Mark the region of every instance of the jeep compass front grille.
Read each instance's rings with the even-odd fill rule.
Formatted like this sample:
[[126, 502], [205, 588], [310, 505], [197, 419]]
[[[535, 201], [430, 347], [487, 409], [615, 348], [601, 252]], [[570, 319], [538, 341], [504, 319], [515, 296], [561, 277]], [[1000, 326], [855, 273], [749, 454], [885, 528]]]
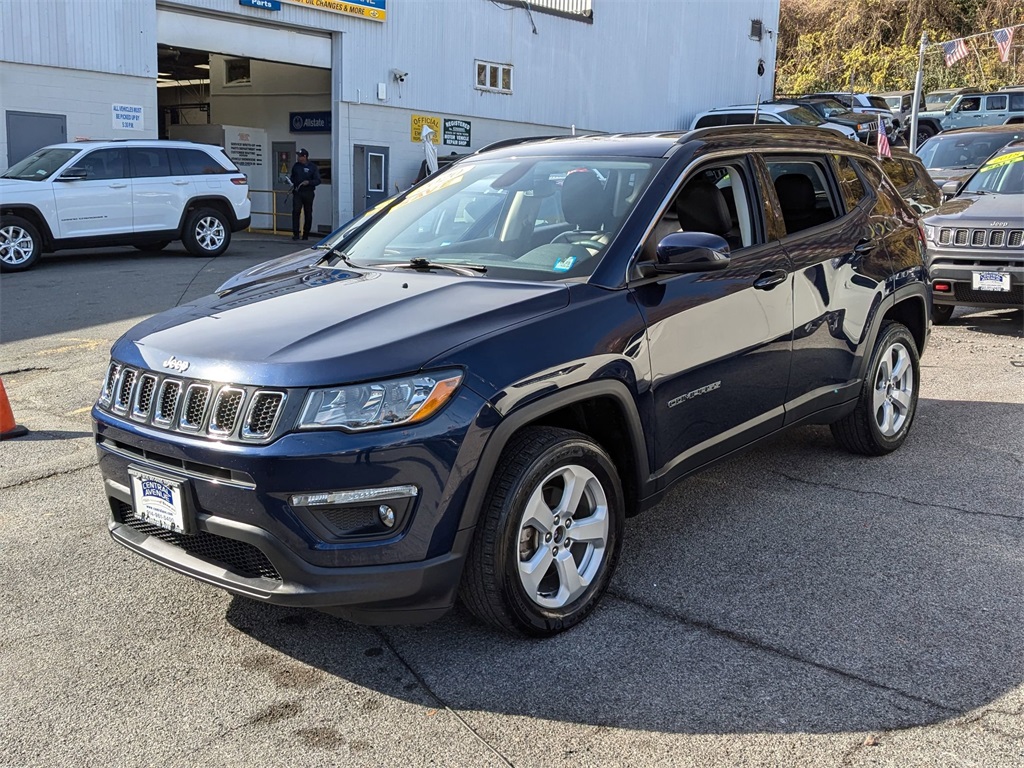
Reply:
[[943, 246], [953, 245], [962, 247], [981, 248], [1020, 248], [1024, 242], [1024, 230], [983, 229], [953, 228], [944, 227], [939, 229], [937, 241], [938, 245]]
[[101, 390], [99, 408], [122, 416], [130, 414], [132, 420], [157, 428], [194, 435], [202, 435], [227, 440], [250, 442], [268, 442], [279, 433], [280, 419], [287, 396], [286, 392], [210, 382], [167, 377], [157, 372], [142, 370], [114, 362], [110, 365]]

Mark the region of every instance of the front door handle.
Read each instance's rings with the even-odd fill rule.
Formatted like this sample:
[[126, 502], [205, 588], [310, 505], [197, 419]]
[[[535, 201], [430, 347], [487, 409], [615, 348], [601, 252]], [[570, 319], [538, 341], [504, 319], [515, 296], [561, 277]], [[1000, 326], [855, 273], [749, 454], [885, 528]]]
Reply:
[[761, 273], [753, 284], [753, 288], [761, 290], [769, 290], [786, 281], [788, 274], [785, 270], [773, 270]]
[[173, 179], [172, 184], [180, 186], [186, 185], [190, 182], [187, 180], [174, 180]]
[[125, 183], [113, 183], [107, 186], [111, 187], [109, 188], [117, 189], [121, 189], [125, 188], [129, 185]]

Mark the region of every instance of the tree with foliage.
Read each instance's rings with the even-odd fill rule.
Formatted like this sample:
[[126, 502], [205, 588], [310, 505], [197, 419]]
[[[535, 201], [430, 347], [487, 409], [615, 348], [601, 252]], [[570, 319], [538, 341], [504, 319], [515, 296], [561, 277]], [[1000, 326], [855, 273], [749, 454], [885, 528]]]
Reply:
[[[921, 33], [927, 31], [929, 44], [924, 63], [924, 91], [950, 87], [975, 87], [990, 89], [1024, 83], [1024, 28], [1017, 28], [1008, 62], [1002, 64], [991, 31], [1024, 23], [1024, 2], [1014, 0], [782, 0], [777, 60], [776, 92], [780, 94], [846, 90], [873, 92], [913, 89], [916, 74]], [[939, 43], [982, 33], [990, 34], [965, 41], [970, 55], [950, 67], [946, 67]]]

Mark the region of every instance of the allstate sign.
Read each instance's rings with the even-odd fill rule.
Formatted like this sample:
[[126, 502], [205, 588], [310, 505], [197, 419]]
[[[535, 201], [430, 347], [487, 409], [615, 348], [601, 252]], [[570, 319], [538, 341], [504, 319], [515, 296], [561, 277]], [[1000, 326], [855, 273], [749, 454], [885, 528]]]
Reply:
[[332, 124], [330, 111], [318, 111], [316, 112], [290, 112], [289, 124], [291, 133], [330, 133]]

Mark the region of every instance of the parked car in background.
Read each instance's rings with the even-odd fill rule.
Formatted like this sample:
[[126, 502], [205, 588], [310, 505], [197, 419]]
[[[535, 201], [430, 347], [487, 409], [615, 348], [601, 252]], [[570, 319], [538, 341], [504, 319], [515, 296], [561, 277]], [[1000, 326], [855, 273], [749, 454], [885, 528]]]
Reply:
[[[913, 91], [895, 91], [877, 94], [878, 97], [884, 99], [892, 111], [895, 130], [907, 137], [912, 120]], [[919, 103], [917, 141], [917, 146], [921, 146], [927, 140], [942, 130], [940, 117], [923, 114], [929, 111], [923, 95]]]
[[[767, 103], [776, 104], [788, 104], [802, 106], [814, 112], [823, 121], [846, 126], [856, 132], [858, 140], [867, 144], [875, 144], [877, 139], [878, 120], [876, 115], [853, 110], [831, 97], [823, 96], [793, 98], [789, 97], [777, 98]], [[892, 117], [883, 117], [883, 124], [886, 128], [887, 136], [894, 133]]]
[[923, 219], [928, 245], [928, 264], [933, 293], [933, 320], [937, 323], [947, 323], [957, 305], [974, 305], [989, 308], [1024, 307], [1024, 141], [1018, 140], [1000, 149], [978, 169], [953, 197]]
[[64, 143], [41, 148], [8, 169], [0, 178], [0, 272], [22, 271], [33, 267], [43, 253], [62, 249], [132, 244], [143, 251], [156, 251], [179, 239], [192, 255], [216, 257], [227, 249], [233, 232], [249, 227], [251, 206], [247, 179], [218, 146], [179, 141], [133, 140]]
[[966, 179], [994, 153], [1012, 141], [1024, 138], [1024, 126], [989, 126], [976, 128], [947, 131], [933, 138], [920, 148], [917, 153], [931, 177], [940, 188], [947, 182]]
[[[603, 595], [621, 553], [626, 518], [652, 510], [677, 481], [799, 423], [829, 424], [840, 447], [877, 457], [899, 449], [913, 425], [921, 382], [919, 360], [929, 334], [925, 243], [913, 213], [885, 180], [872, 151], [823, 129], [764, 126], [526, 141], [472, 154], [317, 245], [223, 284], [216, 293], [146, 319], [117, 340], [92, 416], [112, 539], [135, 554], [227, 591], [266, 603], [319, 608], [367, 623], [422, 622], [444, 615], [458, 597], [478, 618], [494, 627], [533, 636], [555, 635], [587, 618]], [[475, 207], [453, 239], [431, 237], [434, 223]], [[546, 199], [558, 196], [559, 220], [538, 216]], [[139, 570], [133, 588], [144, 589], [151, 572]]]
[[1024, 91], [1001, 91], [989, 93], [973, 93], [963, 94], [955, 98], [946, 109], [941, 122], [945, 130], [993, 125], [1014, 124], [1024, 124]]
[[940, 205], [942, 201], [942, 194], [939, 187], [930, 176], [920, 158], [903, 148], [891, 148], [891, 158], [881, 158], [879, 161], [886, 174], [908, 205], [919, 215], [924, 215]]
[[836, 122], [824, 120], [813, 111], [799, 105], [766, 103], [758, 105], [736, 105], [712, 109], [697, 115], [691, 123], [691, 129], [727, 125], [749, 125], [755, 123], [755, 114], [757, 124], [779, 125], [783, 124], [825, 128], [857, 142], [858, 138], [857, 132], [850, 126]]
[[931, 112], [937, 112], [941, 114], [945, 108], [956, 97], [964, 93], [978, 92], [976, 88], [954, 88], [950, 89], [942, 89], [929, 92], [925, 94], [925, 99], [926, 109]]

